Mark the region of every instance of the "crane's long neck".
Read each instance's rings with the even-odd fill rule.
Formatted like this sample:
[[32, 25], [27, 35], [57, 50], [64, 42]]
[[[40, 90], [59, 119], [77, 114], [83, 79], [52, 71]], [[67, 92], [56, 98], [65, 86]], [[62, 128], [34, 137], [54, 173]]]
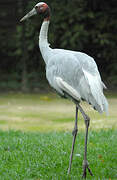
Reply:
[[48, 31], [49, 21], [43, 21], [40, 32], [39, 39], [39, 46], [42, 47], [47, 47], [49, 45], [48, 42]]
[[46, 55], [49, 48], [48, 37], [48, 32], [49, 22], [51, 21], [47, 20], [44, 20], [42, 24], [39, 36], [39, 45], [41, 53], [46, 64], [48, 60], [47, 59]]

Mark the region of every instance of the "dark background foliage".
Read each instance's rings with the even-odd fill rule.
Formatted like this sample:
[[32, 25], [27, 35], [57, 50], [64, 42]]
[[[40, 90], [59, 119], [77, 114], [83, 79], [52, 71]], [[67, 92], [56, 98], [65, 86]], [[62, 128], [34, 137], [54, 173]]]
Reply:
[[[111, 89], [116, 89], [117, 85], [117, 49], [116, 45], [117, 39], [117, 8], [115, 0], [108, 1], [96, 0], [61, 0], [63, 1], [55, 0], [48, 0], [47, 3], [51, 9], [51, 21], [49, 31], [49, 40], [51, 47], [56, 48], [61, 48], [68, 49], [85, 52], [94, 58], [97, 64], [103, 80], [107, 86]], [[37, 16], [31, 18], [27, 21], [21, 24], [19, 21], [27, 12], [31, 10], [34, 5], [39, 1], [35, 0], [5, 0], [7, 1], [1, 0], [0, 3], [0, 20], [1, 24], [0, 33], [0, 56], [1, 54], [0, 63], [0, 91], [9, 90], [23, 90], [21, 91], [35, 90], [36, 91], [46, 89], [48, 86], [45, 76], [45, 65], [40, 53], [38, 46], [38, 36], [41, 25], [43, 18]]]

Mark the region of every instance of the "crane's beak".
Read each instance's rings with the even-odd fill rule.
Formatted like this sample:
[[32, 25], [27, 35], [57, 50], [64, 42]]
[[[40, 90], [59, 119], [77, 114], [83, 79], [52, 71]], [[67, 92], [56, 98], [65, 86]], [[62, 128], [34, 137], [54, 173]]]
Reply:
[[36, 14], [37, 14], [36, 9], [34, 7], [30, 12], [25, 15], [20, 21], [21, 22]]

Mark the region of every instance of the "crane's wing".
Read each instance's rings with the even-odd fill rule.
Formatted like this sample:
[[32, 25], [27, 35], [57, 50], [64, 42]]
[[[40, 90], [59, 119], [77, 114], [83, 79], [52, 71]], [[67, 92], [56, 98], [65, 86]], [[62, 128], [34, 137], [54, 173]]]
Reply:
[[77, 91], [71, 86], [61, 78], [60, 77], [56, 77], [55, 79], [57, 84], [62, 91], [68, 93], [68, 95], [69, 95], [78, 101], [80, 101], [81, 97], [79, 93], [77, 92], [79, 91]]
[[86, 80], [86, 84], [87, 88], [84, 93], [89, 94], [85, 96], [86, 101], [91, 103], [94, 107], [94, 108], [98, 110], [98, 112], [103, 113], [101, 112], [106, 112], [107, 116], [108, 114], [108, 103], [103, 93], [102, 84], [102, 83], [98, 76], [97, 75], [93, 75], [93, 77], [90, 73], [83, 69], [84, 76]]
[[56, 49], [55, 54], [53, 52], [50, 58], [51, 58], [48, 62], [46, 70], [46, 76], [50, 84], [56, 91], [62, 95], [64, 95], [64, 91], [65, 92], [75, 99], [79, 101], [80, 99], [84, 99], [85, 100], [94, 107], [97, 111], [101, 113], [105, 111], [107, 114], [108, 108], [108, 104], [106, 99], [103, 93], [103, 88], [105, 87], [102, 81], [96, 64], [93, 59], [89, 56], [84, 54], [85, 53], [80, 53], [69, 51], [61, 50], [57, 50]]

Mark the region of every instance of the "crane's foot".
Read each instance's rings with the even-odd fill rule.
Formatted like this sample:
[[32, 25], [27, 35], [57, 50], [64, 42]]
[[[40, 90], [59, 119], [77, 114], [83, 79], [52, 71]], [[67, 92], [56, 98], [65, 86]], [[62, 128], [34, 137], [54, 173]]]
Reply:
[[86, 170], [88, 169], [89, 172], [92, 177], [93, 175], [91, 169], [89, 167], [88, 161], [83, 161], [83, 173], [82, 178], [86, 178], [86, 172], [87, 174]]

